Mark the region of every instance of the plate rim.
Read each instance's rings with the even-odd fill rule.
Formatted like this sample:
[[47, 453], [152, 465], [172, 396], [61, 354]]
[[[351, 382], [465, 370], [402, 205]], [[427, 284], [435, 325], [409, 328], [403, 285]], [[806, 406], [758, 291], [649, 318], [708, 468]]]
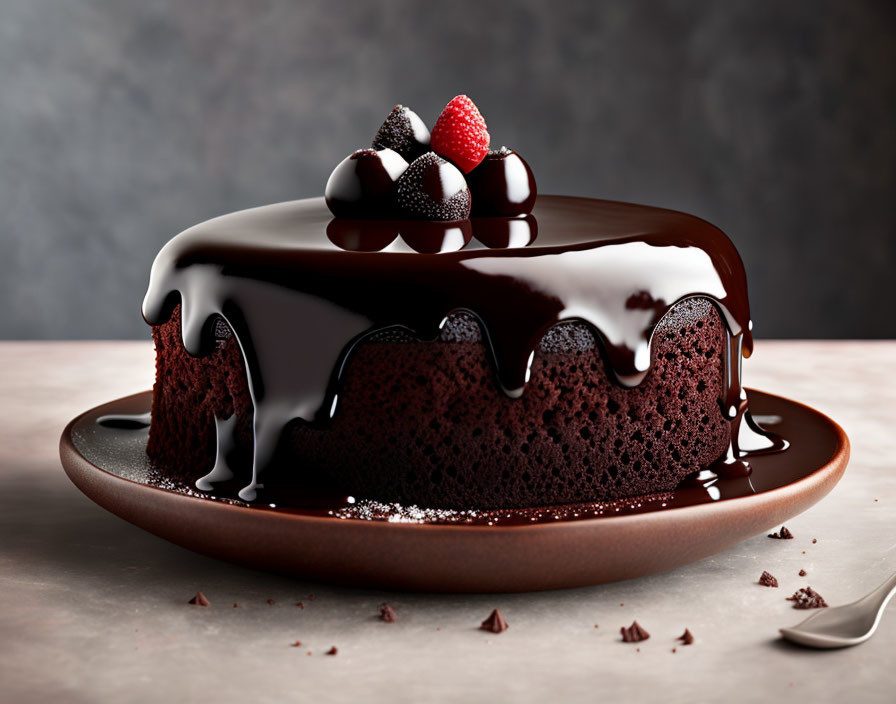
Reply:
[[409, 523], [309, 515], [300, 512], [259, 509], [176, 492], [117, 475], [90, 462], [74, 446], [72, 429], [87, 415], [152, 393], [145, 391], [92, 407], [69, 422], [60, 439], [60, 456], [67, 476], [86, 497], [112, 514], [156, 536], [194, 552], [257, 569], [353, 587], [436, 593], [514, 593], [596, 585], [670, 571], [713, 555], [796, 516], [826, 497], [843, 475], [849, 458], [849, 441], [841, 427], [823, 413], [801, 403], [769, 394], [774, 402], [794, 405], [833, 434], [834, 448], [828, 460], [800, 478], [782, 486], [756, 494], [700, 504], [635, 513], [513, 525], [478, 525], [443, 523]]

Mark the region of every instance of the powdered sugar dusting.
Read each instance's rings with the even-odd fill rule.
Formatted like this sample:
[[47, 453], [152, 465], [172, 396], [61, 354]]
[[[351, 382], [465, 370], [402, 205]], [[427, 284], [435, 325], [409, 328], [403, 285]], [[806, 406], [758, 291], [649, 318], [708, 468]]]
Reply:
[[674, 497], [669, 492], [634, 498], [605, 502], [596, 502], [522, 509], [483, 510], [471, 509], [462, 510], [425, 508], [415, 505], [405, 506], [398, 503], [387, 503], [369, 500], [361, 500], [350, 506], [329, 511], [328, 515], [345, 520], [383, 521], [388, 523], [489, 525], [539, 523], [590, 518], [662, 508]]

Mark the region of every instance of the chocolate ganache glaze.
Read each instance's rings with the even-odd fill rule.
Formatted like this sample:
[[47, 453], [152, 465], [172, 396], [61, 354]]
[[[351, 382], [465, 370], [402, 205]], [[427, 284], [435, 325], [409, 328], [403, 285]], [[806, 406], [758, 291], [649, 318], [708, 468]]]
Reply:
[[[653, 207], [584, 198], [540, 196], [531, 215], [515, 218], [478, 218], [457, 222], [333, 219], [322, 198], [288, 202], [229, 214], [192, 227], [166, 243], [154, 262], [142, 312], [148, 324], [161, 325], [181, 305], [183, 346], [197, 357], [213, 349], [215, 326], [222, 318], [235, 336], [244, 358], [254, 410], [253, 480], [239, 494], [246, 501], [254, 500], [264, 470], [271, 462], [283, 428], [294, 419], [325, 426], [338, 410], [341, 372], [354, 346], [368, 334], [399, 326], [423, 340], [435, 338], [449, 313], [467, 310], [480, 321], [499, 385], [510, 398], [523, 395], [536, 347], [547, 330], [563, 320], [583, 321], [595, 330], [615, 379], [626, 387], [639, 384], [649, 371], [651, 337], [655, 326], [677, 301], [694, 296], [712, 300], [726, 321], [729, 342], [721, 410], [732, 423], [732, 441], [725, 464], [748, 472], [737, 441], [758, 426], [739, 423], [747, 405], [740, 378], [741, 358], [753, 349], [745, 272], [735, 247], [721, 230], [692, 215]], [[218, 467], [207, 479], [224, 479]], [[764, 438], [755, 448], [774, 446]]]

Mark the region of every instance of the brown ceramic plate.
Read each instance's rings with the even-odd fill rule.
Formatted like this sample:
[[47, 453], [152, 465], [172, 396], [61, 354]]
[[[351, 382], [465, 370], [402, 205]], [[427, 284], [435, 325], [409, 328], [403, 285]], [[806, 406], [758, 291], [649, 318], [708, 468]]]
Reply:
[[629, 500], [624, 507], [583, 505], [580, 510], [541, 510], [539, 520], [505, 511], [496, 525], [437, 522], [408, 523], [335, 517], [326, 512], [252, 506], [198, 496], [155, 472], [145, 459], [146, 431], [99, 432], [96, 419], [104, 414], [146, 414], [151, 404], [151, 391], [107, 403], [75, 418], [63, 432], [60, 449], [63, 467], [77, 488], [102, 507], [156, 535], [197, 552], [254, 567], [349, 585], [418, 591], [499, 592], [541, 590], [599, 584], [666, 571], [713, 554], [801, 513], [825, 496], [843, 475], [849, 455], [848, 438], [835, 422], [804, 404], [749, 390], [750, 407], [757, 418], [790, 442], [788, 451], [751, 458], [753, 473], [747, 478], [696, 483], [659, 499]]

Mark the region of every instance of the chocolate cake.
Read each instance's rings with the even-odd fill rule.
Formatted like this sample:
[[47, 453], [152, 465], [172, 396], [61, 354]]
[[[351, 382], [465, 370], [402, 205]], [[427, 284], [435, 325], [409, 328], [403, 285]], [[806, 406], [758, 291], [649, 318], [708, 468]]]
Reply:
[[[752, 348], [745, 274], [735, 247], [721, 231], [699, 218], [664, 209], [593, 199], [535, 195], [533, 172], [512, 149], [482, 153], [479, 122], [464, 123], [472, 103], [459, 102], [458, 110], [433, 128], [431, 153], [414, 120], [415, 158], [410, 165], [386, 144], [357, 152], [339, 164], [322, 198], [293, 201], [226, 215], [191, 228], [169, 242], [156, 258], [143, 310], [158, 349], [148, 454], [154, 463], [207, 491], [238, 492], [242, 500], [300, 504], [331, 495], [450, 508], [514, 508], [610, 499], [673, 490], [686, 477], [702, 470], [747, 472], [737, 445], [747, 398], [740, 385], [740, 358]], [[398, 133], [407, 109], [398, 106], [376, 138], [409, 149]], [[458, 157], [453, 150], [473, 140], [477, 155]]]
[[[673, 489], [681, 479], [726, 455], [742, 405], [738, 374], [741, 341], [748, 325], [743, 270], [734, 248], [721, 232], [697, 218], [665, 210], [596, 200], [542, 196], [529, 220], [497, 223], [491, 219], [425, 233], [416, 221], [405, 235], [402, 221], [358, 221], [337, 230], [320, 198], [275, 205], [222, 217], [186, 231], [166, 245], [155, 265], [144, 313], [154, 327], [158, 364], [148, 453], [156, 463], [204, 476], [222, 454], [215, 480], [240, 467], [252, 471], [253, 422], [266, 456], [255, 459], [257, 467], [288, 465], [296, 480], [333, 485], [354, 496], [435, 506], [508, 507], [602, 499]], [[500, 249], [496, 229], [523, 224], [528, 234]], [[447, 251], [420, 254], [410, 245], [425, 235], [428, 245], [437, 239]]]

